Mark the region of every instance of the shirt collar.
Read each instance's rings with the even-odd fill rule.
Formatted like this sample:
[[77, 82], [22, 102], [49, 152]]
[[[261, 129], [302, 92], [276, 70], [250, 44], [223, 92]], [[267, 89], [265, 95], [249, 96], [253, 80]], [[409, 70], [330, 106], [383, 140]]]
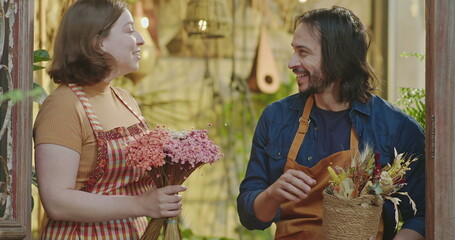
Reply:
[[289, 108], [299, 111], [303, 109], [305, 103], [309, 96], [308, 94], [298, 93], [294, 95], [290, 98], [290, 101]]
[[374, 102], [375, 96], [374, 96], [366, 103], [364, 103], [356, 99], [353, 102], [352, 107], [352, 111], [356, 111], [368, 116], [372, 115], [371, 114], [371, 110], [373, 100]]
[[[368, 116], [372, 115], [371, 114], [371, 108], [372, 104], [370, 104], [374, 101], [375, 97], [374, 94], [372, 98], [369, 102], [365, 103], [364, 103], [358, 100], [357, 99], [353, 101], [352, 107], [352, 111], [356, 111]], [[305, 103], [309, 96], [308, 94], [298, 93], [291, 97], [290, 102], [289, 108], [298, 111], [303, 109]]]

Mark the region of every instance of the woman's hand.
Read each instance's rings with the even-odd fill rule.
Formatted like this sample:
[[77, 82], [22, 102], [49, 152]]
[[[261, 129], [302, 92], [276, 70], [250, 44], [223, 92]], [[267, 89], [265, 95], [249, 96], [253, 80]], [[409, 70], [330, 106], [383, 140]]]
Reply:
[[140, 196], [139, 196], [138, 200], [140, 205], [143, 206], [144, 211], [143, 215], [153, 218], [172, 217], [177, 216], [181, 213], [182, 207], [182, 196], [177, 193], [185, 191], [187, 187], [180, 185], [171, 185], [160, 188], [156, 188], [148, 191]]

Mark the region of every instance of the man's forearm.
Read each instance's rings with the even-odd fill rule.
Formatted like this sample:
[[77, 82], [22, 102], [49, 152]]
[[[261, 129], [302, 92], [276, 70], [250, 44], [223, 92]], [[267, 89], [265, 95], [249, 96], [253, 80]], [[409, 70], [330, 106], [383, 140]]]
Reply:
[[268, 194], [269, 194], [267, 190], [261, 192], [256, 198], [254, 202], [254, 210], [256, 218], [260, 220], [260, 221], [267, 222], [271, 221], [275, 216], [277, 211], [280, 206], [280, 203], [276, 202], [274, 199], [269, 197]]

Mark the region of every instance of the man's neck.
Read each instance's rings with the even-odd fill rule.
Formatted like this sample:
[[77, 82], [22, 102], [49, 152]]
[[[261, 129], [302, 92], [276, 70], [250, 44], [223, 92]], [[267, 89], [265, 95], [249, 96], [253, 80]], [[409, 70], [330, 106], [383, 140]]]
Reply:
[[337, 112], [340, 111], [348, 109], [351, 105], [351, 103], [349, 102], [341, 102], [339, 101], [340, 97], [340, 89], [335, 85], [337, 84], [334, 84], [329, 87], [323, 92], [322, 93], [314, 94], [315, 99], [315, 103], [317, 107], [324, 110]]

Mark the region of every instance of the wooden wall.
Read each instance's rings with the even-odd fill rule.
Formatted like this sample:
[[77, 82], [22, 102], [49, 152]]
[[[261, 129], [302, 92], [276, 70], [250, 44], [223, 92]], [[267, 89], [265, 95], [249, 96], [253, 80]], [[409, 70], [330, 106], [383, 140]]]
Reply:
[[[14, 105], [11, 111], [3, 115], [2, 123], [7, 119], [11, 119], [6, 131], [2, 138], [2, 143], [6, 143], [6, 147], [2, 149], [2, 154], [7, 162], [9, 182], [6, 193], [7, 194], [6, 203], [7, 210], [0, 220], [0, 239], [30, 239], [31, 188], [31, 149], [32, 135], [31, 131], [32, 117], [32, 100], [27, 98]], [[32, 84], [33, 21], [33, 0], [8, 0], [2, 2], [4, 9], [4, 17], [6, 25], [5, 32], [2, 32], [5, 40], [1, 43], [5, 46], [3, 53], [2, 63], [8, 68], [8, 73], [11, 77], [13, 89], [20, 89], [24, 92], [30, 91]], [[1, 74], [1, 79], [2, 83], [9, 81], [5, 74]]]
[[454, 15], [455, 9], [455, 1], [441, 0], [426, 0], [426, 29], [427, 33], [426, 42], [426, 98], [427, 114], [426, 118], [427, 126], [426, 132], [427, 142], [426, 151], [427, 181], [426, 214], [426, 239], [455, 239], [455, 232], [453, 228], [455, 224], [455, 111], [454, 105], [455, 101], [455, 19]]

